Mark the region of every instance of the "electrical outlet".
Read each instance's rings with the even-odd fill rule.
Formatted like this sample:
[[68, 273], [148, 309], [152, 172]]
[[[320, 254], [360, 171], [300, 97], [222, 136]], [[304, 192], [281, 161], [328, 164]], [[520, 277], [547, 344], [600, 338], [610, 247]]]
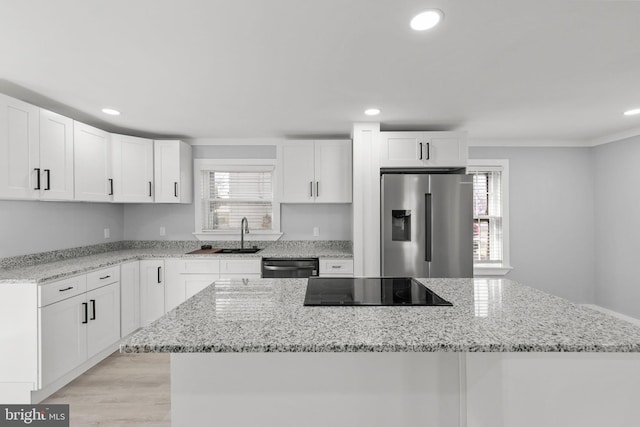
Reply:
[[105, 228], [104, 231], [104, 237], [105, 239], [109, 239], [110, 237], [110, 228]]
[[166, 228], [163, 226], [161, 226], [159, 232], [160, 236], [165, 236], [166, 234]]
[[313, 235], [314, 237], [318, 237], [319, 235], [319, 227], [313, 227]]

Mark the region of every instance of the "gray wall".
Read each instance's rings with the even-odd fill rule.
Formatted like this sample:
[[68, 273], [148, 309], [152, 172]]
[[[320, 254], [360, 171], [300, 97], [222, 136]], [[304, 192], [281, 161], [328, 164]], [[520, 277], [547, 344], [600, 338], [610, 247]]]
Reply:
[[521, 148], [499, 147], [469, 147], [469, 158], [505, 158], [510, 160], [510, 237], [512, 270], [507, 277], [522, 283], [579, 303], [593, 303], [595, 294], [594, 206], [591, 148]]
[[[290, 204], [286, 205], [281, 205], [281, 230], [283, 234], [282, 240], [352, 240], [352, 204]], [[313, 227], [319, 227], [319, 236], [314, 238], [313, 233]]]
[[[66, 202], [12, 201], [0, 201], [0, 258], [54, 250], [64, 249], [123, 240], [124, 220], [123, 206], [115, 204]], [[104, 228], [110, 228], [110, 239], [104, 239]]]
[[637, 268], [640, 258], [640, 170], [638, 166], [640, 161], [640, 136], [600, 146], [593, 148], [593, 159], [595, 178], [595, 233], [597, 245], [595, 247], [596, 271], [596, 304], [636, 318], [640, 318], [640, 275]]
[[[182, 205], [184, 204], [126, 204], [124, 207], [124, 235], [127, 240], [196, 240], [192, 233], [195, 231], [194, 225], [195, 221], [195, 217], [194, 204]], [[160, 227], [165, 227], [166, 232], [166, 236], [160, 236]]]

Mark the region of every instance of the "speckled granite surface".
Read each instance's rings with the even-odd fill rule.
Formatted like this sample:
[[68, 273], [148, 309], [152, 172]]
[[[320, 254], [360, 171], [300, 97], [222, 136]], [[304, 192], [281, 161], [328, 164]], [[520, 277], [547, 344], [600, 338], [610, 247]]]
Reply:
[[445, 351], [470, 352], [640, 352], [640, 328], [629, 323], [505, 279], [419, 279], [439, 295], [453, 303], [453, 307], [304, 307], [303, 303], [307, 279], [257, 279], [246, 281], [218, 281], [158, 320], [135, 334], [120, 347], [122, 352], [422, 352]]
[[[199, 248], [201, 244], [209, 243], [217, 247], [239, 247], [239, 242], [158, 241], [148, 241], [134, 242], [119, 242], [119, 250], [110, 250], [111, 246], [76, 248], [48, 253], [30, 255], [22, 257], [13, 257], [11, 262], [4, 262], [10, 268], [0, 268], [0, 283], [41, 283], [59, 279], [130, 260], [141, 259], [186, 257], [191, 258], [237, 258], [288, 257], [352, 257], [351, 242], [335, 241], [303, 241], [269, 242], [249, 242], [248, 247], [259, 243], [261, 247], [269, 246], [255, 254], [233, 254], [189, 255], [185, 253]], [[103, 252], [95, 253], [96, 249]]]

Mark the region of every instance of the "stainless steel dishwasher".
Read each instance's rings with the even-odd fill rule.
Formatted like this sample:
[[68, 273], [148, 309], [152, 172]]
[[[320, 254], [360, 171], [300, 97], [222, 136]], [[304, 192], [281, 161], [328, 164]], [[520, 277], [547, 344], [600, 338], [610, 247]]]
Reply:
[[318, 258], [262, 258], [262, 278], [306, 278], [314, 276], [318, 276], [319, 270], [319, 262]]

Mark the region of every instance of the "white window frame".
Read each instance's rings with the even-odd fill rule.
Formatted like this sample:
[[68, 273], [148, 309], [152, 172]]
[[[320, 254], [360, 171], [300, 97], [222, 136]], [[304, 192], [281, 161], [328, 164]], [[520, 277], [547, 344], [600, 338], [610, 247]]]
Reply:
[[502, 219], [503, 257], [502, 264], [490, 264], [479, 262], [474, 262], [474, 276], [501, 276], [505, 275], [513, 268], [510, 263], [510, 244], [509, 231], [510, 227], [509, 216], [509, 159], [468, 159], [467, 173], [471, 174], [474, 171], [489, 171], [498, 168], [501, 170], [501, 187]]
[[194, 184], [195, 230], [193, 234], [198, 240], [210, 241], [227, 240], [240, 240], [239, 231], [233, 233], [228, 230], [218, 231], [203, 231], [202, 226], [202, 211], [200, 207], [202, 191], [202, 171], [272, 171], [273, 198], [272, 203], [273, 212], [272, 219], [273, 229], [269, 231], [265, 230], [250, 230], [250, 233], [244, 235], [245, 241], [275, 241], [282, 237], [280, 221], [280, 197], [279, 193], [277, 159], [194, 159]]

